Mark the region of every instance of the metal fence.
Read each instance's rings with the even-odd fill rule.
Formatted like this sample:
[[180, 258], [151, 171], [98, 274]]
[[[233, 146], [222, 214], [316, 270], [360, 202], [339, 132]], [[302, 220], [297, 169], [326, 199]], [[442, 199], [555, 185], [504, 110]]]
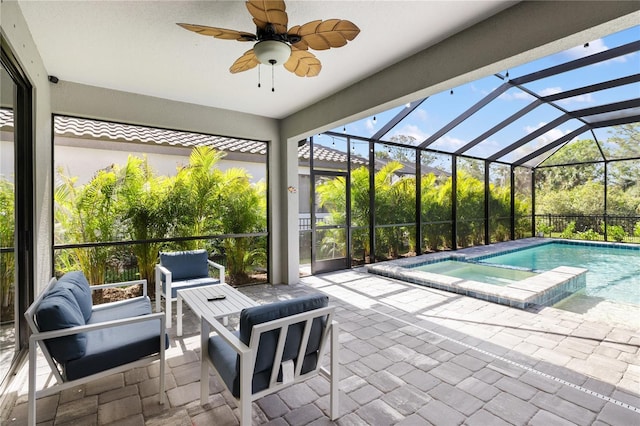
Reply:
[[[268, 268], [267, 233], [253, 233], [251, 234], [230, 234], [214, 236], [173, 238], [139, 241], [124, 241], [57, 245], [53, 246], [55, 275], [59, 276], [71, 270], [81, 269], [93, 284], [117, 282], [147, 278], [150, 284], [154, 282], [153, 270], [139, 263], [142, 256], [147, 258], [147, 265], [155, 266], [159, 251], [189, 250], [198, 247], [206, 248], [210, 259], [227, 267], [227, 281], [231, 284], [241, 284], [266, 281]], [[241, 254], [246, 266], [246, 276], [243, 282], [234, 282], [235, 278], [229, 275], [229, 255], [236, 256]], [[227, 247], [222, 243], [233, 239], [236, 243]], [[242, 251], [238, 250], [240, 240], [244, 240], [247, 244], [242, 244]], [[227, 249], [233, 250], [228, 254]]]
[[571, 215], [546, 214], [535, 216], [536, 222], [536, 229], [547, 236], [559, 237], [564, 233], [566, 237], [570, 237], [571, 224], [573, 223], [573, 238], [579, 238], [605, 240], [605, 228], [606, 230], [606, 241], [615, 241], [640, 243], [640, 235], [636, 235], [640, 230], [640, 216], [598, 215]]

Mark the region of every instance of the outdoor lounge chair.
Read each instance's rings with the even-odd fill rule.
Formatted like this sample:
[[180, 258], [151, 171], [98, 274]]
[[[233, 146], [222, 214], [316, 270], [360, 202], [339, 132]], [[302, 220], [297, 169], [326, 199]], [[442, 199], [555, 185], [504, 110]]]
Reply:
[[[36, 425], [36, 399], [43, 397], [104, 377], [149, 364], [160, 359], [159, 390], [159, 403], [164, 404], [164, 390], [165, 350], [170, 344], [165, 330], [164, 313], [152, 313], [150, 300], [147, 294], [146, 280], [90, 286], [81, 270], [67, 273], [58, 280], [52, 278], [47, 286], [26, 311], [25, 316], [32, 332], [29, 343], [28, 425]], [[144, 295], [134, 298], [92, 306], [92, 290], [142, 283]], [[36, 392], [37, 352], [38, 345], [46, 359], [56, 380], [56, 384]]]
[[[160, 312], [161, 308], [161, 297], [165, 297], [166, 325], [169, 329], [172, 324], [172, 302], [177, 300], [177, 290], [216, 284], [220, 283], [224, 284], [225, 271], [225, 267], [208, 259], [208, 254], [206, 250], [202, 249], [201, 250], [166, 252], [160, 252], [159, 258], [161, 262], [156, 265], [156, 312]], [[209, 267], [219, 270], [219, 279], [213, 278], [209, 276]]]
[[[231, 332], [218, 321], [209, 322], [203, 315], [201, 322], [201, 405], [207, 404], [209, 393], [209, 366], [213, 369], [235, 398], [239, 400], [241, 426], [251, 425], [252, 402], [266, 395], [277, 392], [286, 387], [305, 380], [320, 372], [330, 380], [330, 416], [333, 421], [338, 415], [338, 323], [333, 321], [334, 307], [328, 307], [328, 297], [324, 295], [312, 295], [245, 309], [241, 312], [239, 332]], [[329, 335], [331, 339], [330, 371], [321, 367]], [[210, 335], [211, 327], [217, 334]]]

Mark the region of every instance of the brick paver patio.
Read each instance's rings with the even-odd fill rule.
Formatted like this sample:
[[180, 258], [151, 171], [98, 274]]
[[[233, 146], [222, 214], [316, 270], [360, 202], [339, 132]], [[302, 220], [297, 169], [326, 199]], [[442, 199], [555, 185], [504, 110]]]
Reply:
[[[303, 278], [301, 285], [259, 285], [243, 287], [241, 291], [262, 303], [318, 291], [328, 294], [340, 324], [341, 399], [339, 425], [430, 425], [464, 424], [469, 425], [640, 425], [640, 336], [638, 327], [593, 321], [581, 315], [549, 308], [532, 311], [523, 311], [462, 296], [391, 280], [354, 270]], [[158, 405], [158, 364], [128, 371], [38, 401], [38, 420], [48, 425], [238, 425], [236, 401], [212, 375], [209, 402], [204, 407], [199, 404], [199, 325], [194, 315], [185, 308], [184, 337], [177, 338], [172, 328], [171, 347], [167, 353], [167, 403]], [[286, 425], [331, 424], [328, 415], [328, 381], [317, 377], [256, 401], [253, 407], [254, 424]], [[26, 425], [26, 388], [16, 390], [16, 403], [2, 425]], [[43, 385], [49, 377], [44, 361], [39, 376]]]

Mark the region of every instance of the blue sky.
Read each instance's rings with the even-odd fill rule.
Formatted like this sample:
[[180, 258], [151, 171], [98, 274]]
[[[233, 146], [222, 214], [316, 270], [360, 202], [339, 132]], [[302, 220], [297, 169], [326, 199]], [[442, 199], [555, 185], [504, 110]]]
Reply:
[[[395, 135], [413, 136], [419, 144], [503, 83], [499, 77], [492, 75], [453, 89], [431, 96], [382, 139], [388, 140]], [[535, 98], [517, 88], [511, 88], [478, 112], [435, 142], [431, 148], [448, 152], [453, 152], [496, 124], [532, 102]], [[543, 96], [638, 73], [640, 69], [640, 54], [633, 53], [604, 62], [529, 83], [524, 85], [528, 89]], [[588, 48], [582, 45], [508, 70], [511, 79], [635, 41], [640, 40], [640, 26], [636, 26], [601, 39], [589, 41]], [[467, 154], [480, 157], [485, 157], [516, 141], [560, 116], [562, 112], [548, 105], [542, 105], [473, 148]], [[640, 97], [640, 82], [629, 85], [579, 96], [559, 101], [558, 105], [569, 111]], [[571, 132], [583, 124], [576, 120], [569, 120], [516, 151], [500, 159], [504, 161], [512, 161], [548, 142]], [[348, 134], [370, 137], [405, 106], [400, 106], [376, 115], [376, 122], [370, 117], [346, 125]], [[325, 136], [315, 140], [320, 143], [340, 149], [340, 143]], [[601, 129], [595, 133], [599, 139], [607, 139], [608, 129]], [[579, 135], [578, 139], [593, 138], [590, 133]], [[366, 156], [366, 151], [356, 147], [355, 152]], [[342, 126], [332, 130], [342, 133]]]

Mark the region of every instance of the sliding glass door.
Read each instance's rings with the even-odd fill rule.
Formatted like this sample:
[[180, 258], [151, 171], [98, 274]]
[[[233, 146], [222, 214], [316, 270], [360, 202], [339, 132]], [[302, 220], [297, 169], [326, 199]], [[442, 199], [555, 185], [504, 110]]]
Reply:
[[33, 230], [33, 151], [31, 121], [31, 87], [5, 42], [2, 38], [0, 77], [0, 390], [6, 385], [18, 354], [28, 345], [27, 327], [23, 315], [32, 297], [33, 287], [33, 256], [32, 252]]

